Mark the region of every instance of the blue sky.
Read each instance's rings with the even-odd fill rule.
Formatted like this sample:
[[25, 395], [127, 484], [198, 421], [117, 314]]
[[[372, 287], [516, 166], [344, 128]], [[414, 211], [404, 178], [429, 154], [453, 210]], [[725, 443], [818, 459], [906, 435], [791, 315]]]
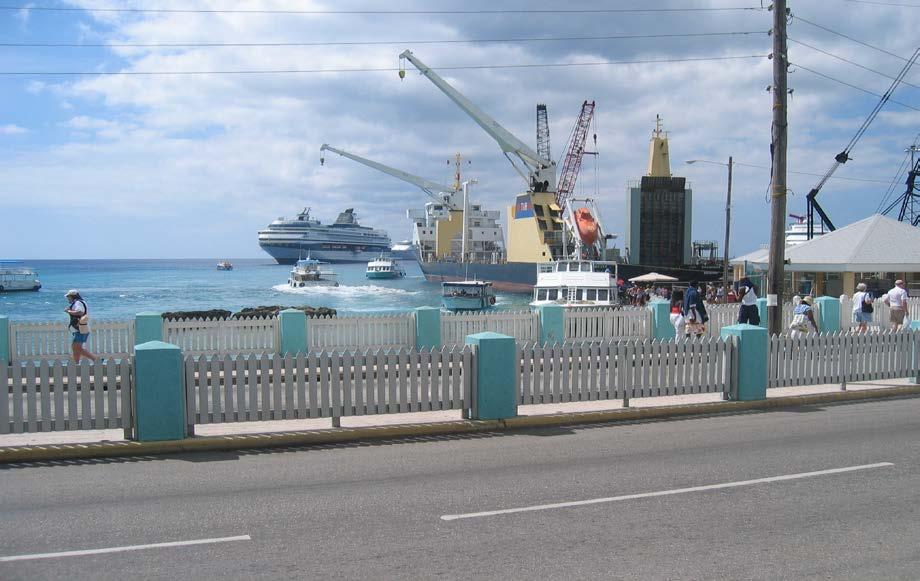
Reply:
[[[436, 181], [450, 182], [449, 159], [460, 150], [469, 161], [468, 176], [480, 179], [473, 195], [486, 206], [504, 210], [523, 184], [496, 144], [429, 82], [410, 70], [402, 82], [394, 72], [257, 75], [68, 76], [0, 75], [0, 192], [3, 211], [0, 258], [51, 258], [260, 257], [255, 232], [276, 217], [310, 206], [319, 218], [331, 221], [343, 207], [355, 207], [365, 225], [388, 229], [395, 242], [410, 235], [404, 209], [423, 205], [425, 196], [413, 187], [331, 154], [321, 168], [318, 149], [324, 141]], [[598, 159], [584, 162], [580, 192], [598, 197], [608, 230], [623, 232], [626, 187], [645, 172], [649, 137], [658, 113], [669, 132], [673, 174], [688, 177], [694, 190], [694, 239], [723, 239], [725, 168], [714, 164], [683, 164], [686, 159], [728, 160], [769, 167], [771, 65], [769, 61], [771, 14], [764, 10], [627, 14], [309, 14], [115, 13], [80, 11], [0, 11], [0, 40], [4, 43], [68, 43], [108, 45], [73, 48], [0, 47], [0, 72], [78, 72], [392, 68], [405, 47], [432, 66], [572, 63], [761, 55], [746, 59], [584, 67], [450, 70], [443, 76], [525, 142], [533, 145], [535, 103], [548, 105], [554, 157], [559, 157], [583, 99], [597, 101]], [[828, 0], [794, 2], [789, 37], [894, 77], [904, 62], [803, 22], [799, 17], [908, 58], [920, 26], [920, 7]], [[823, 174], [878, 99], [795, 67], [791, 75], [789, 170]], [[821, 203], [839, 226], [874, 213], [920, 127], [920, 112], [890, 102], [836, 176], [823, 188]], [[732, 254], [742, 254], [768, 241], [769, 208], [765, 200], [769, 170], [741, 165], [735, 168]], [[48, 1], [31, 6], [92, 8], [113, 7], [224, 9], [380, 10], [380, 3], [291, 0], [97, 1]], [[790, 61], [880, 94], [891, 80], [791, 42]], [[703, 33], [751, 32], [732, 36], [419, 45], [411, 41]], [[559, 2], [405, 2], [386, 3], [387, 10], [555, 9]], [[110, 45], [129, 43], [336, 42], [403, 41], [398, 44], [294, 47], [125, 48]], [[616, 8], [757, 7], [760, 2], [664, 0], [615, 3]], [[804, 212], [804, 196], [819, 178], [790, 173], [789, 212]], [[914, 69], [893, 98], [920, 109], [920, 70]], [[566, 2], [566, 9], [609, 8], [610, 2]]]

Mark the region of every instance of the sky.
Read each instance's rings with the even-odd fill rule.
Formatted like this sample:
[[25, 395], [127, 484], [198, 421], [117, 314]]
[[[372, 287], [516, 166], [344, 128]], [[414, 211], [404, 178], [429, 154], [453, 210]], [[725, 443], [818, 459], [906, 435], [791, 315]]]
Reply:
[[[274, 219], [310, 207], [314, 216], [330, 223], [345, 207], [354, 207], [362, 224], [387, 230], [395, 242], [411, 236], [405, 209], [422, 207], [428, 198], [413, 186], [328, 152], [320, 166], [319, 145], [327, 143], [434, 181], [451, 183], [453, 155], [464, 156], [464, 178], [477, 178], [470, 195], [483, 206], [503, 212], [525, 185], [493, 140], [408, 62], [405, 80], [397, 77], [398, 54], [407, 48], [520, 139], [535, 149], [535, 105], [547, 104], [553, 158], [560, 159], [583, 100], [596, 100], [597, 156], [584, 160], [577, 191], [598, 200], [607, 231], [624, 233], [626, 189], [646, 172], [649, 139], [658, 114], [669, 134], [672, 175], [688, 177], [694, 194], [693, 239], [723, 240], [727, 159], [734, 158], [731, 254], [738, 256], [768, 242], [770, 160], [772, 15], [760, 0], [530, 1], [509, 2], [396, 0], [389, 2], [286, 0], [34, 0], [0, 11], [0, 259], [262, 257], [255, 233]], [[790, 3], [789, 171], [788, 212], [804, 214], [805, 196], [851, 138], [916, 48], [920, 1], [802, 0]], [[911, 71], [851, 153], [851, 158], [823, 188], [819, 200], [838, 227], [875, 213], [887, 194], [904, 192], [903, 178], [892, 184], [920, 130], [920, 65]], [[657, 12], [584, 12], [612, 7], [652, 9]], [[223, 71], [283, 71], [304, 71], [268, 74], [215, 74]], [[129, 7], [153, 11], [107, 12], [100, 9]], [[183, 72], [213, 74], [99, 74]]]

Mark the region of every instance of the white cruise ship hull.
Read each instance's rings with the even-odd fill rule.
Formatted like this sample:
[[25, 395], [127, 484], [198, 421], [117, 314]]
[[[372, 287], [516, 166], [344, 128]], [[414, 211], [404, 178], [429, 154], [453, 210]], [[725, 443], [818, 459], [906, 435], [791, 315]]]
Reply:
[[303, 245], [302, 249], [295, 247], [285, 247], [266, 244], [260, 244], [263, 250], [274, 258], [278, 264], [295, 264], [297, 260], [308, 256], [319, 261], [333, 263], [365, 263], [370, 262], [380, 255], [381, 250], [377, 249], [372, 250], [348, 249], [343, 250], [337, 249], [323, 249], [321, 245]]

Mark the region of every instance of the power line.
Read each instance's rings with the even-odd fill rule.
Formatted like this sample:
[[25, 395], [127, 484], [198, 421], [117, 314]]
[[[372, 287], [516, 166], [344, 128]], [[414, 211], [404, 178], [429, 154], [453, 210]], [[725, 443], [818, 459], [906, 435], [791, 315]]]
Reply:
[[915, 8], [920, 8], [920, 5], [890, 2], [882, 2], [870, 0], [844, 0], [844, 1], [852, 3], [866, 4], [882, 6], [900, 7]]
[[58, 43], [50, 42], [26, 43], [0, 42], [0, 47], [49, 48], [193, 48], [220, 47], [300, 47], [323, 46], [360, 46], [442, 44], [539, 42], [560, 41], [628, 40], [633, 39], [710, 37], [755, 35], [768, 34], [768, 31], [731, 31], [727, 32], [677, 33], [589, 36], [464, 39], [380, 41], [281, 42], [233, 42], [229, 43], [217, 42], [171, 43], [158, 42], [144, 43]]
[[797, 15], [793, 15], [795, 19], [825, 31], [839, 36], [861, 45], [883, 53], [906, 62], [909, 59], [897, 54], [857, 39], [853, 37], [816, 23]]
[[[869, 90], [814, 70], [797, 63], [790, 62], [790, 65], [793, 65], [799, 69], [804, 70], [813, 74], [871, 95], [881, 98], [885, 96]], [[911, 110], [920, 111], [920, 108], [890, 98], [886, 101], [900, 105]]]
[[[889, 184], [889, 180], [862, 178], [857, 178], [836, 176], [832, 176], [832, 179], [860, 182]], [[770, 166], [759, 165], [736, 161], [732, 161], [736, 165], [748, 167], [766, 170], [771, 170]], [[819, 174], [815, 173], [798, 171], [787, 170], [787, 173], [810, 176], [823, 177], [823, 174]], [[701, 160], [701, 161], [718, 165], [727, 165], [721, 162], [709, 162], [706, 160]]]
[[758, 6], [742, 7], [700, 8], [646, 8], [624, 9], [503, 9], [481, 10], [305, 10], [283, 9], [174, 9], [152, 8], [118, 8], [98, 7], [34, 6], [26, 5], [18, 6], [2, 5], [0, 10], [9, 11], [72, 12], [137, 13], [171, 13], [236, 14], [296, 14], [319, 15], [411, 15], [516, 14], [612, 14], [635, 13], [674, 13], [748, 11], [764, 11], [763, 7]]
[[[873, 73], [880, 75], [891, 80], [895, 80], [897, 78], [882, 72], [865, 66], [848, 59], [798, 40], [796, 40], [790, 37], [786, 37], [789, 41], [806, 47], [831, 57]], [[916, 85], [902, 80], [901, 83], [914, 88], [920, 88], [920, 85]]]
[[[399, 72], [399, 68], [355, 68], [351, 69], [287, 69], [239, 70], [179, 71], [89, 71], [80, 72], [74, 71], [0, 71], [0, 76], [142, 76], [175, 75], [193, 76], [198, 75], [244, 75], [289, 74], [342, 73]], [[676, 59], [660, 59], [617, 61], [604, 61], [573, 63], [542, 63], [495, 65], [476, 65], [431, 67], [440, 70], [507, 69], [548, 68], [581, 67], [616, 65], [674, 63], [701, 62], [709, 62], [748, 59], [761, 59], [769, 56], [762, 54], [712, 57], [691, 57]]]

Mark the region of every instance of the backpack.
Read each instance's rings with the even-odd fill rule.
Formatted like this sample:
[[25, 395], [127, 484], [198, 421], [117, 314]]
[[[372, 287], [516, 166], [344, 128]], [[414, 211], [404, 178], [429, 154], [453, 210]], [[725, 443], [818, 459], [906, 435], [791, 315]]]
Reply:
[[861, 305], [861, 312], [866, 313], [874, 313], [874, 307], [871, 302], [873, 300], [871, 295], [867, 291], [862, 298]]

